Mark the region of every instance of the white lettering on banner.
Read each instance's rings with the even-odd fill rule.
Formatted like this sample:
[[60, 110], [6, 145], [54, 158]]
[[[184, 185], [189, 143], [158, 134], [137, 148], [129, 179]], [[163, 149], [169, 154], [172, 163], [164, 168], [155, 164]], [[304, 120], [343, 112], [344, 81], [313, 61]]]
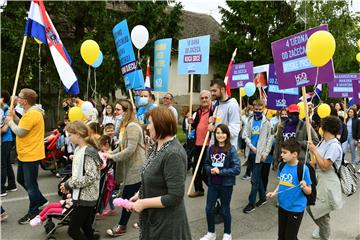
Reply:
[[287, 106], [286, 101], [286, 99], [277, 99], [276, 102], [276, 106], [279, 107], [286, 107]]
[[288, 140], [290, 138], [295, 138], [296, 136], [296, 132], [289, 132], [287, 133], [283, 133], [283, 137], [284, 141]]
[[224, 153], [215, 153], [210, 155], [212, 163], [213, 168], [214, 167], [223, 167], [224, 165], [226, 154]]

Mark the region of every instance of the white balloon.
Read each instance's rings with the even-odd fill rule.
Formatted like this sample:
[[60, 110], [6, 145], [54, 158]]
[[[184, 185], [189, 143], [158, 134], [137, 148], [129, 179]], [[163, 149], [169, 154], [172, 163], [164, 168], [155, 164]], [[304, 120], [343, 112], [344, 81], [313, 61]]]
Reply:
[[149, 34], [147, 29], [145, 26], [141, 25], [138, 25], [134, 27], [131, 32], [131, 39], [135, 47], [139, 50], [143, 48], [146, 44], [147, 43], [149, 38]]
[[94, 107], [93, 106], [91, 102], [87, 101], [85, 101], [82, 105], [81, 107], [84, 114], [85, 114], [90, 110]]

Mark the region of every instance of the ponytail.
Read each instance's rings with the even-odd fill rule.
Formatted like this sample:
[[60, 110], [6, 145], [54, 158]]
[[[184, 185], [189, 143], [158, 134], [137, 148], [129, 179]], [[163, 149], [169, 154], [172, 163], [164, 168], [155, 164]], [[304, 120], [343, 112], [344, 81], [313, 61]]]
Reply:
[[89, 136], [85, 138], [85, 142], [89, 145], [91, 145], [93, 147], [97, 150], [99, 150], [98, 142], [94, 136]]

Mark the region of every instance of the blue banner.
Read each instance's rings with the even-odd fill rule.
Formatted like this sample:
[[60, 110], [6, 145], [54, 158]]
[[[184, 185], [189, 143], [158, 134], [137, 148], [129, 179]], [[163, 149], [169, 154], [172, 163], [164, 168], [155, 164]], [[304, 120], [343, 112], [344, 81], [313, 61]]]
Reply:
[[143, 73], [141, 69], [137, 69], [137, 61], [136, 61], [130, 36], [126, 19], [116, 25], [112, 30], [119, 59], [121, 71], [125, 82], [125, 86], [127, 90], [130, 89], [144, 89], [144, 78]]
[[170, 65], [171, 49], [172, 41], [171, 37], [166, 39], [162, 39], [155, 41], [154, 56], [154, 91], [157, 92], [168, 92], [168, 88], [169, 74]]
[[211, 35], [205, 35], [207, 36], [202, 36], [191, 38], [179, 40], [178, 67], [178, 74], [208, 74], [209, 60], [210, 36]]

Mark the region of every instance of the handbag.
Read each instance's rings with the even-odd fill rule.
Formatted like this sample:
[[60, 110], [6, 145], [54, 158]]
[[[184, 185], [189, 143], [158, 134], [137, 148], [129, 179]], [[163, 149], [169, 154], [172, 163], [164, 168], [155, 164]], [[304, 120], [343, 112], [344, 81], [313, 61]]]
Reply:
[[335, 171], [339, 178], [341, 186], [342, 191], [346, 196], [350, 196], [356, 192], [357, 190], [358, 181], [358, 177], [355, 169], [352, 164], [348, 163], [345, 163], [344, 160], [343, 160], [338, 170], [336, 172], [336, 167], [334, 166]]

